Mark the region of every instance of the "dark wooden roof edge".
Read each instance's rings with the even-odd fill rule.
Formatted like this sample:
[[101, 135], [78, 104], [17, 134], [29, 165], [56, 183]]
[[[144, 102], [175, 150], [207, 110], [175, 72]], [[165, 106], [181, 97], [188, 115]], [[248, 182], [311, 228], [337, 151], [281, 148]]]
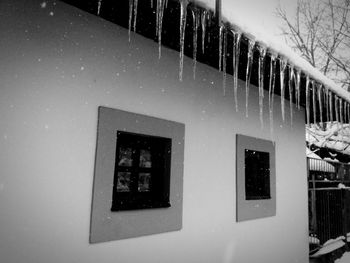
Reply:
[[[187, 12], [185, 36], [184, 54], [189, 57], [193, 58], [193, 23], [192, 12], [206, 12], [210, 18], [206, 26], [206, 32], [205, 51], [201, 51], [201, 36], [202, 30], [200, 25], [198, 29], [197, 50], [197, 61], [219, 69], [219, 49], [220, 27], [222, 23], [227, 30], [227, 61], [232, 62], [232, 48], [233, 32], [241, 31], [238, 27], [227, 22], [219, 21], [214, 18], [215, 14], [213, 10], [209, 10], [199, 4], [195, 4], [191, 1], [187, 7]], [[311, 81], [309, 88], [309, 102], [307, 103], [307, 93], [306, 84], [308, 75], [301, 68], [300, 91], [300, 106], [304, 107], [309, 109], [309, 118], [305, 119], [311, 123], [329, 120], [330, 116], [333, 115], [333, 120], [337, 120], [345, 122], [350, 122], [350, 102], [336, 94], [322, 83], [311, 87]], [[162, 29], [162, 45], [175, 50], [180, 51], [180, 46], [179, 41], [180, 7], [179, 0], [167, 0], [167, 6], [164, 10]], [[138, 1], [138, 9], [136, 33], [140, 34], [155, 41], [158, 41], [156, 34], [156, 0]], [[103, 0], [100, 7], [99, 17], [100, 17], [125, 28], [129, 28], [129, 4], [134, 0]], [[274, 94], [281, 96], [280, 74], [281, 62], [287, 59], [267, 47], [264, 71], [264, 89], [268, 91], [268, 81], [270, 77], [270, 65], [271, 59], [277, 55], [276, 64], [275, 87]], [[246, 76], [248, 41], [254, 37], [243, 31], [240, 44], [239, 68], [238, 77], [245, 82]], [[98, 4], [98, 0], [60, 0], [94, 15], [97, 15]], [[259, 51], [255, 48], [253, 54], [253, 61], [251, 78], [250, 83], [258, 87], [258, 69]], [[295, 78], [293, 81], [293, 91], [291, 99], [289, 96], [289, 73], [284, 74], [285, 84], [285, 99], [297, 104], [297, 97], [294, 90], [295, 84]], [[233, 74], [233, 67], [232, 63], [227, 63], [226, 70], [227, 74]], [[298, 70], [286, 60], [288, 73], [292, 68], [295, 73]], [[342, 112], [335, 107], [341, 102], [343, 106]], [[319, 100], [318, 91], [312, 92], [321, 89], [322, 97], [320, 102]], [[326, 103], [325, 98], [327, 98], [328, 94], [332, 94], [331, 99], [328, 97], [327, 101], [332, 103]], [[312, 97], [315, 93], [317, 94], [316, 100]], [[258, 41], [255, 45], [261, 45]]]

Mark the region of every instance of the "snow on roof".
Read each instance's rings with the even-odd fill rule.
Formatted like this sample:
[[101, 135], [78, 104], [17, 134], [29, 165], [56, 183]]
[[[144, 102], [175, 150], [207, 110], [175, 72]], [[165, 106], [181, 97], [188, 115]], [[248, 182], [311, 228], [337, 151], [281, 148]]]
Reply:
[[345, 244], [344, 240], [343, 242], [344, 237], [342, 236], [335, 239], [331, 239], [324, 243], [324, 244], [321, 249], [316, 252], [315, 254], [311, 255], [312, 258], [316, 258], [334, 251], [344, 246]]
[[[256, 41], [265, 46], [271, 51], [277, 53], [281, 57], [285, 58], [291, 65], [302, 70], [305, 74], [310, 76], [311, 78], [327, 87], [337, 95], [350, 102], [350, 93], [348, 92], [326, 76], [304, 59], [297, 54], [280, 38], [273, 36], [265, 29], [261, 26], [256, 24], [246, 13], [240, 12], [239, 8], [224, 8], [225, 1], [223, 2], [222, 15], [222, 20], [234, 26], [246, 35], [253, 36]], [[216, 0], [196, 0], [195, 2], [208, 9], [215, 10], [215, 4]]]
[[306, 147], [306, 156], [310, 158], [309, 161], [309, 169], [312, 171], [334, 172], [335, 172], [335, 168], [333, 165], [326, 161], [321, 159], [321, 157], [316, 154]]
[[310, 149], [306, 147], [306, 156], [312, 158], [317, 159], [321, 159], [321, 157], [316, 154], [310, 150]]

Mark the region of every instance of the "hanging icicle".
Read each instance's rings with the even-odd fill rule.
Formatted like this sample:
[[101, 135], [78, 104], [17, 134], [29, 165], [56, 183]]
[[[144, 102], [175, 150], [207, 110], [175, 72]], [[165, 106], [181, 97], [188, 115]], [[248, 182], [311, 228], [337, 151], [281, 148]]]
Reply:
[[297, 67], [295, 78], [294, 77], [295, 81], [295, 89], [296, 95], [297, 107], [299, 111], [300, 109], [300, 91], [301, 75], [301, 70], [298, 68]]
[[287, 65], [287, 61], [284, 59], [280, 58], [280, 86], [281, 104], [281, 110], [283, 123], [285, 120], [285, 82], [284, 84], [285, 76], [285, 72]]
[[161, 57], [161, 52], [162, 34], [162, 27], [164, 12], [165, 5], [165, 1], [163, 0], [157, 0], [157, 4], [156, 19], [156, 35], [158, 38], [158, 48], [159, 60]]
[[234, 91], [234, 95], [235, 105], [236, 113], [238, 110], [238, 96], [237, 92], [238, 88], [238, 77], [239, 63], [240, 49], [240, 45], [241, 35], [242, 35], [240, 31], [236, 31], [232, 30], [231, 31], [233, 37], [232, 50], [232, 56], [233, 62], [232, 60], [233, 70], [233, 75]]
[[[210, 29], [212, 25], [212, 14], [213, 13], [209, 12], [207, 14], [207, 28], [209, 28]], [[209, 31], [207, 35], [207, 40], [209, 44], [211, 41], [211, 32]]]
[[134, 0], [134, 14], [133, 27], [133, 31], [136, 32], [137, 18], [138, 1], [139, 0]]
[[219, 68], [219, 71], [222, 71], [222, 54], [223, 40], [223, 36], [225, 29], [225, 27], [223, 23], [221, 23], [219, 30], [219, 60], [218, 64]]
[[326, 87], [325, 86], [323, 91], [324, 95], [324, 104], [326, 111], [326, 122], [330, 121], [329, 120], [329, 105], [328, 92], [328, 88]]
[[311, 83], [312, 91], [312, 95], [313, 111], [313, 123], [316, 123], [317, 110], [316, 101], [316, 95], [317, 97], [316, 88], [317, 88], [315, 84], [315, 82], [312, 78]]
[[202, 10], [201, 15], [201, 27], [202, 33], [201, 40], [202, 54], [206, 53], [205, 52], [205, 40], [206, 32], [207, 16], [207, 10]]
[[340, 123], [342, 126], [344, 122], [343, 113], [344, 115], [343, 108], [343, 99], [341, 98], [339, 98], [339, 117]]
[[188, 0], [181, 0], [180, 3], [180, 9], [181, 7], [180, 16], [180, 55], [179, 76], [179, 80], [182, 81], [183, 75], [183, 67], [184, 51], [185, 33], [186, 24], [187, 12]]
[[251, 72], [253, 61], [253, 51], [255, 44], [255, 40], [249, 39], [248, 37], [248, 47], [247, 58], [246, 77], [246, 117], [248, 117], [248, 112], [249, 92], [250, 82]]
[[310, 125], [310, 91], [309, 86], [310, 80], [308, 74], [306, 77], [306, 85], [305, 90], [306, 96], [305, 94], [306, 106], [306, 114], [307, 120], [306, 122], [309, 127]]
[[102, 3], [102, 0], [98, 0], [98, 4], [97, 13], [98, 17], [100, 14], [101, 7]]
[[293, 124], [293, 92], [294, 94], [293, 90], [294, 72], [294, 66], [290, 64], [289, 67], [289, 92], [290, 110], [290, 119], [291, 127]]
[[153, 4], [153, 0], [150, 0], [151, 7], [153, 10], [154, 5]]
[[318, 91], [318, 96], [319, 108], [320, 120], [320, 124], [323, 125], [323, 99], [322, 101], [323, 89], [322, 84], [318, 84], [317, 93]]
[[333, 115], [333, 94], [330, 90], [329, 92], [329, 97], [328, 95], [329, 101], [329, 112], [330, 116], [329, 120], [331, 123], [332, 125], [334, 120]]
[[129, 0], [129, 14], [128, 29], [128, 37], [130, 43], [131, 26], [132, 25], [133, 11], [134, 2], [133, 0]]
[[347, 123], [347, 119], [348, 121], [347, 116], [348, 118], [347, 113], [347, 102], [344, 100], [343, 99], [344, 109], [343, 107], [344, 117], [343, 118], [344, 124]]
[[270, 53], [270, 69], [269, 88], [269, 112], [270, 128], [270, 132], [272, 136], [273, 134], [273, 125], [274, 127], [273, 120], [274, 97], [275, 81], [276, 63], [277, 54]]
[[261, 125], [262, 128], [264, 124], [263, 121], [263, 109], [264, 89], [264, 69], [265, 69], [264, 65], [266, 53], [266, 47], [262, 46], [263, 45], [258, 45], [259, 54], [258, 67], [258, 75], [259, 95], [259, 114]]
[[339, 123], [339, 103], [338, 96], [335, 95], [334, 98], [335, 96], [335, 116], [336, 114], [335, 118], [338, 125]]
[[227, 74], [226, 70], [227, 60], [227, 30], [225, 27], [223, 37], [223, 56], [222, 58], [223, 64], [222, 68], [223, 72], [223, 91], [224, 97], [226, 94], [226, 82]]
[[193, 25], [193, 64], [193, 79], [197, 78], [196, 77], [196, 73], [197, 57], [197, 50], [198, 36], [198, 32], [200, 20], [200, 13], [198, 9], [194, 8], [192, 9]]

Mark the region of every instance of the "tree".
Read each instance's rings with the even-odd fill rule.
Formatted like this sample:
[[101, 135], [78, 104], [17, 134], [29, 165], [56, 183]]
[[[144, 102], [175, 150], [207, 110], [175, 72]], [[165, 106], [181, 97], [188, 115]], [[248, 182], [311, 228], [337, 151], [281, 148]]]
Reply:
[[281, 29], [284, 36], [289, 45], [312, 65], [320, 70], [323, 74], [332, 79], [341, 86], [346, 89], [350, 90], [350, 8], [350, 0], [298, 0], [294, 18], [288, 17], [285, 10], [280, 7], [277, 10], [277, 14], [281, 19], [284, 25]]

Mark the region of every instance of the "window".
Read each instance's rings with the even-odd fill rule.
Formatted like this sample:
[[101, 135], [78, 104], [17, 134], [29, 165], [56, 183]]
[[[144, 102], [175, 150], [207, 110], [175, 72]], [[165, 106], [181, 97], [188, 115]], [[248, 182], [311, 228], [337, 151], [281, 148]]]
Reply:
[[112, 207], [111, 211], [142, 209], [151, 208], [170, 207], [169, 198], [170, 168], [171, 146], [171, 139], [167, 138], [137, 134], [119, 131], [117, 133], [116, 157], [114, 179], [114, 183]]
[[237, 144], [236, 157], [236, 191], [237, 195], [236, 200], [237, 204], [236, 217], [237, 221], [242, 221], [266, 217], [273, 216], [276, 214], [276, 194], [275, 157], [275, 147], [274, 142], [243, 135], [237, 135], [236, 146]]
[[270, 191], [270, 174], [269, 153], [260, 151], [245, 149], [245, 184], [246, 200], [269, 199], [271, 198]]
[[180, 230], [182, 225], [183, 177], [185, 124], [172, 121], [106, 107], [98, 107], [98, 119], [95, 164], [91, 213], [90, 236], [90, 243], [102, 242]]

